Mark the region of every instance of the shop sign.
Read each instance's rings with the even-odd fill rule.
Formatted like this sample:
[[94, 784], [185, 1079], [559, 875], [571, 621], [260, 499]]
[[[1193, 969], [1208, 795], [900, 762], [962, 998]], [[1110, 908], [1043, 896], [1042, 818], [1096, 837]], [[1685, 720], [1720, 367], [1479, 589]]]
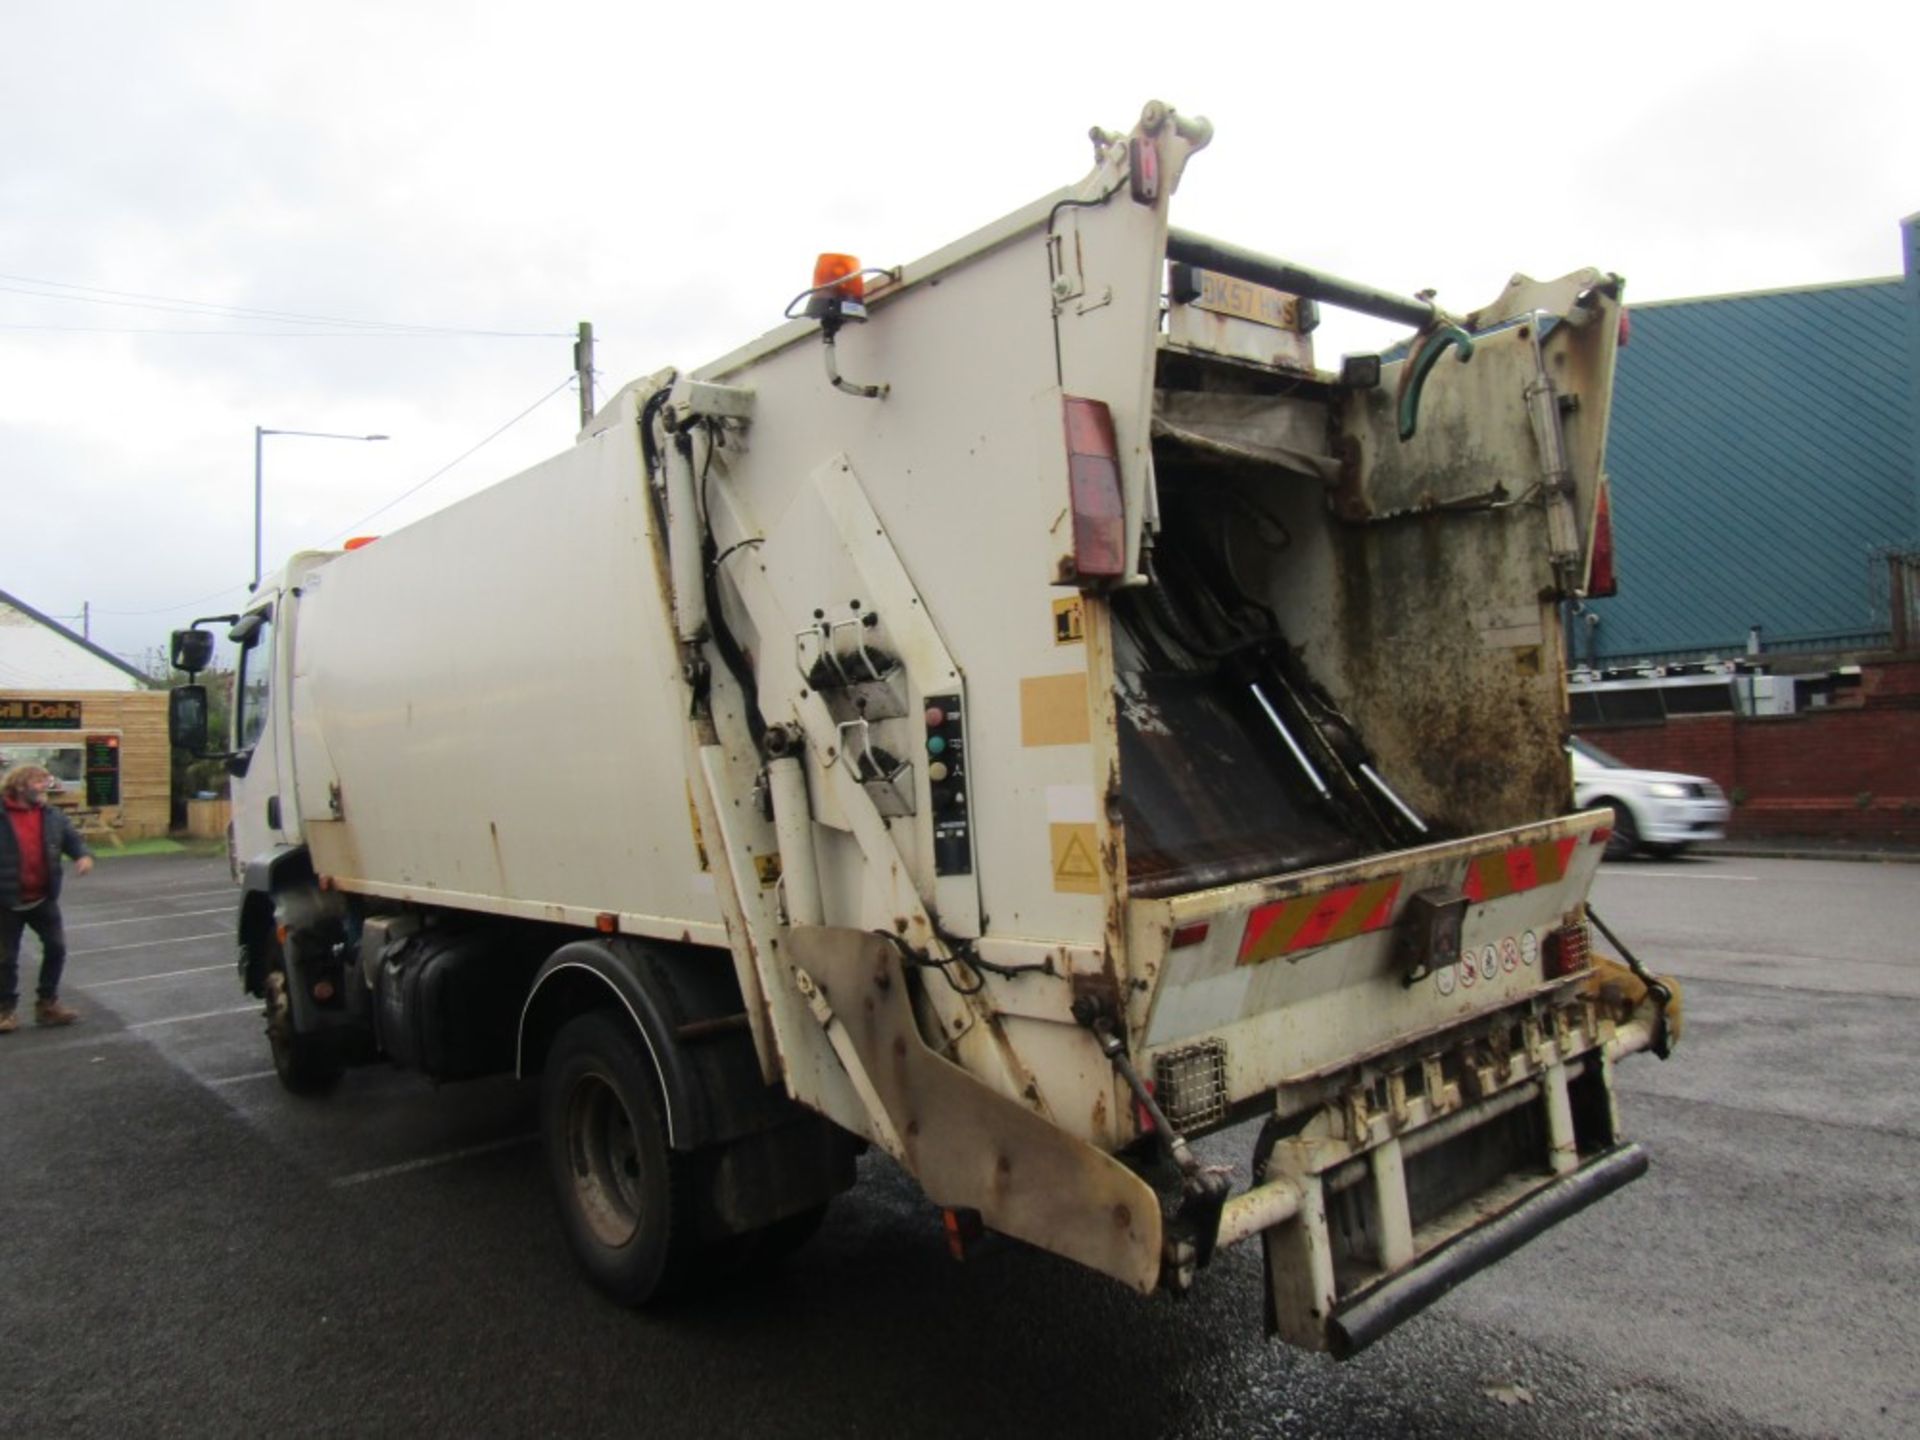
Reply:
[[46, 730], [79, 729], [82, 725], [82, 702], [74, 700], [19, 698], [0, 698], [0, 730]]

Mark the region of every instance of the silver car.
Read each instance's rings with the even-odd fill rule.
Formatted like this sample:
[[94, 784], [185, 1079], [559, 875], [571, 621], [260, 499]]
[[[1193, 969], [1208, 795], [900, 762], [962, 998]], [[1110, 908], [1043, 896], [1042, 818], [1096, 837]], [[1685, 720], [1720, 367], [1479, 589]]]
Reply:
[[1576, 806], [1582, 809], [1610, 806], [1616, 815], [1613, 834], [1606, 851], [1607, 859], [1621, 859], [1640, 850], [1666, 858], [1679, 854], [1695, 841], [1722, 839], [1731, 810], [1725, 795], [1713, 781], [1704, 777], [1636, 769], [1586, 741], [1576, 738], [1570, 740]]

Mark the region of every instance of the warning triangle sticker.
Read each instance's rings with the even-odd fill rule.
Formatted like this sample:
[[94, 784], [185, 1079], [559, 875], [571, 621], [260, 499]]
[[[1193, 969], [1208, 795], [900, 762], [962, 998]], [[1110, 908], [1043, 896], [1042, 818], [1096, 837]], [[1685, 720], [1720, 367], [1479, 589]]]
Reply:
[[1097, 879], [1098, 871], [1091, 855], [1080, 837], [1076, 835], [1065, 846], [1056, 865], [1055, 876], [1060, 879]]

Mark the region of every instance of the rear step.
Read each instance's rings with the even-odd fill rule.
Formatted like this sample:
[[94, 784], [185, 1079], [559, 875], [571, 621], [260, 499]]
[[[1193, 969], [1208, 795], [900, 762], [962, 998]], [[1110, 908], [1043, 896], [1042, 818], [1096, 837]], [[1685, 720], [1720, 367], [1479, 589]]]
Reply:
[[1650, 1165], [1647, 1153], [1636, 1143], [1625, 1143], [1590, 1160], [1572, 1173], [1553, 1179], [1501, 1213], [1457, 1235], [1405, 1269], [1343, 1303], [1327, 1323], [1327, 1350], [1343, 1360], [1362, 1350], [1484, 1268], [1490, 1266], [1546, 1230], [1643, 1175]]

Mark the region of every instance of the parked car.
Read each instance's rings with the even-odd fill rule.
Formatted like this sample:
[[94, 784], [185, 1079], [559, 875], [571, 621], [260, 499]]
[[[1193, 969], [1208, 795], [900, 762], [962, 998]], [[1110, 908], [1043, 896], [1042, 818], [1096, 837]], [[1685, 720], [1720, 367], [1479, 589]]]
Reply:
[[1609, 805], [1615, 812], [1614, 832], [1605, 853], [1608, 859], [1621, 859], [1640, 851], [1664, 857], [1676, 856], [1695, 841], [1721, 839], [1731, 810], [1722, 789], [1705, 777], [1636, 769], [1587, 741], [1576, 737], [1570, 741], [1576, 806], [1583, 809]]

